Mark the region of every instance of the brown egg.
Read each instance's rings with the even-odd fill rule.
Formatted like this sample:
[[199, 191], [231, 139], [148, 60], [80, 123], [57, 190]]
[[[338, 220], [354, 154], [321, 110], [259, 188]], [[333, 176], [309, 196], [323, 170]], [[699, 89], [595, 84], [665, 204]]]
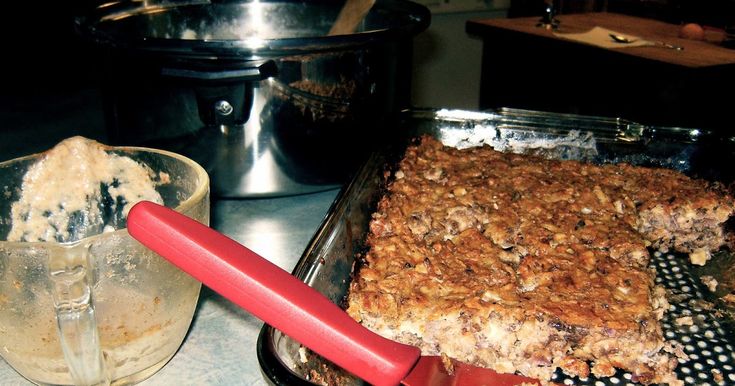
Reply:
[[693, 23], [689, 23], [682, 26], [679, 32], [679, 37], [692, 40], [704, 40], [705, 36], [704, 30], [699, 24]]

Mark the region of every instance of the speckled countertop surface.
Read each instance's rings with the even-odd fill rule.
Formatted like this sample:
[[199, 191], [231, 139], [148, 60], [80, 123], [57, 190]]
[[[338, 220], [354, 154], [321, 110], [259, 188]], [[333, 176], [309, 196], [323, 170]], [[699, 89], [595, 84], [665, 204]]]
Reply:
[[[262, 322], [208, 289], [203, 288], [190, 332], [176, 355], [163, 369], [141, 384], [146, 385], [265, 385], [256, 356], [256, 341]], [[337, 194], [337, 189], [297, 196], [274, 198], [223, 200], [212, 199], [211, 226], [250, 248], [288, 271], [293, 268], [324, 217]], [[71, 135], [82, 135], [104, 141], [103, 120], [95, 90], [88, 89], [73, 93], [50, 93], [2, 100], [3, 106], [0, 110], [0, 161], [43, 150]], [[0, 359], [0, 385], [24, 385], [31, 384]]]

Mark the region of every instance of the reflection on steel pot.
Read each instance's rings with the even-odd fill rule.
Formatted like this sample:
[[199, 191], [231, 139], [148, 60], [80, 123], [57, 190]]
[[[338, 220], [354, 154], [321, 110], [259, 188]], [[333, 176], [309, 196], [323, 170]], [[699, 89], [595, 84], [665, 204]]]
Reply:
[[430, 14], [426, 7], [404, 0], [378, 0], [355, 34], [326, 36], [342, 5], [333, 1], [169, 1], [122, 1], [107, 4], [75, 19], [77, 31], [99, 47], [104, 67], [102, 83], [109, 139], [113, 143], [164, 148], [184, 154], [204, 165], [211, 177], [213, 193], [221, 197], [248, 197], [286, 195], [321, 190], [340, 185], [378, 142], [399, 111], [409, 106], [412, 45], [413, 36], [428, 27]]

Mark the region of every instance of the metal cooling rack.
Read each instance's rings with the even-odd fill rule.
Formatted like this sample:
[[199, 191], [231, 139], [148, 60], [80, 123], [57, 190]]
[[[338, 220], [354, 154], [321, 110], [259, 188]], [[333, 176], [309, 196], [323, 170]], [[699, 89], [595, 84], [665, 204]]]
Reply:
[[[657, 270], [656, 283], [665, 287], [677, 301], [671, 305], [662, 322], [665, 339], [680, 343], [689, 357], [688, 361], [680, 360], [676, 370], [679, 379], [687, 385], [710, 386], [735, 385], [735, 350], [733, 350], [733, 334], [725, 328], [712, 311], [703, 308], [706, 296], [702, 284], [690, 271], [690, 264], [685, 256], [678, 254], [667, 254], [655, 252], [652, 257], [652, 264]], [[552, 378], [553, 382], [564, 385], [597, 386], [632, 386], [640, 384], [632, 381], [631, 373], [619, 371], [612, 377], [600, 379], [593, 377], [585, 378], [571, 377], [558, 370]], [[679, 325], [676, 320], [682, 317], [691, 317], [693, 323], [689, 325]]]

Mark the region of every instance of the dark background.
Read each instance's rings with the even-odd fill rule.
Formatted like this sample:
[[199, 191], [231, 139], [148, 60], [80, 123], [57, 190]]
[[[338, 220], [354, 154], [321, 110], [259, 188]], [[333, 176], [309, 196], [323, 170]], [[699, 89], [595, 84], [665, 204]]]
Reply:
[[16, 97], [43, 92], [52, 92], [70, 88], [75, 89], [89, 87], [94, 81], [97, 69], [93, 55], [88, 44], [78, 37], [74, 30], [73, 21], [74, 16], [92, 4], [85, 1], [58, 1], [42, 0], [13, 2], [2, 11], [0, 18], [0, 28], [3, 38], [3, 46], [2, 93], [3, 97]]
[[[0, 80], [0, 141], [13, 144], [0, 151], [0, 160], [40, 150], [69, 135], [80, 134], [104, 140], [102, 126], [101, 99], [96, 88], [101, 71], [93, 46], [76, 33], [73, 21], [75, 16], [91, 10], [100, 0], [39, 0], [31, 1], [7, 2], [0, 13], [0, 30], [2, 34]], [[576, 0], [556, 0], [560, 13], [571, 13], [593, 11], [610, 11], [659, 19], [674, 23], [695, 22], [718, 28], [725, 28], [735, 24], [735, 0]], [[543, 0], [512, 0], [509, 17], [539, 15], [543, 12]], [[51, 128], [41, 134], [39, 128]], [[524, 74], [508, 74], [518, 76]]]
[[76, 0], [56, 1], [31, 1], [5, 2], [0, 13], [0, 31], [2, 38], [0, 68], [0, 161], [45, 150], [61, 140], [72, 135], [81, 135], [102, 141], [106, 139], [101, 99], [97, 86], [97, 80], [100, 73], [91, 45], [78, 37], [74, 30], [72, 18], [87, 6], [85, 2]]
[[[38, 0], [30, 1], [9, 2], [0, 15], [0, 28], [3, 38], [3, 63], [0, 80], [3, 86], [1, 92], [4, 98], [9, 95], [20, 95], [42, 91], [52, 91], [61, 88], [85, 88], [94, 83], [99, 70], [92, 48], [74, 32], [73, 17], [91, 9], [102, 0]], [[571, 13], [593, 11], [610, 11], [658, 19], [674, 23], [694, 22], [723, 29], [735, 24], [735, 0], [555, 0], [560, 13]], [[540, 15], [544, 8], [544, 0], [512, 0], [508, 17]]]

